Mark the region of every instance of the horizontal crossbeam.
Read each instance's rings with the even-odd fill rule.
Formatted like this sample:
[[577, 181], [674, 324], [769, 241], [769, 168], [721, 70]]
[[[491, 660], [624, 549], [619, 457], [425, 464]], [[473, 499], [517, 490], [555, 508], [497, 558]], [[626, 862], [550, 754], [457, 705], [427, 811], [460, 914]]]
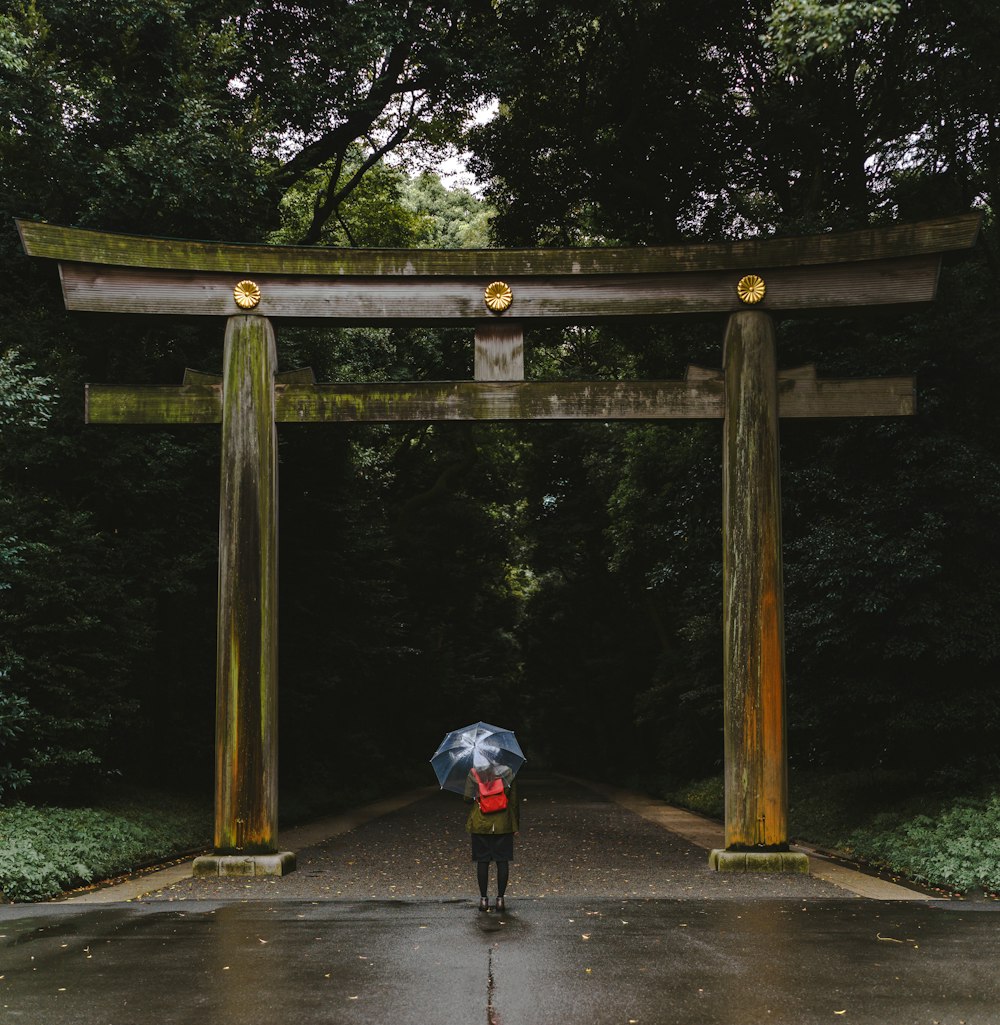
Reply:
[[[729, 313], [744, 308], [736, 288], [746, 270], [762, 274], [767, 290], [759, 308], [771, 312], [923, 302], [935, 298], [940, 257], [930, 256], [803, 267], [766, 269], [753, 265], [730, 271], [629, 275], [545, 277], [515, 276], [500, 268], [514, 298], [506, 313], [492, 317], [484, 302], [483, 278], [257, 276], [261, 297], [253, 313], [270, 318], [332, 319], [342, 324], [521, 322], [587, 323], [610, 318], [651, 318], [680, 313]], [[60, 267], [65, 304], [69, 310], [224, 317], [240, 313], [233, 297], [239, 276], [214, 273], [169, 271], [64, 263]]]
[[[724, 416], [724, 383], [721, 374], [700, 372], [683, 381], [635, 382], [608, 381], [574, 382], [428, 382], [361, 384], [275, 384], [275, 420], [284, 423], [445, 421], [718, 419]], [[802, 418], [911, 415], [915, 411], [914, 378], [819, 380], [795, 371], [779, 377], [779, 415]], [[181, 424], [222, 422], [221, 385], [145, 388], [125, 386], [87, 385], [87, 422], [113, 424]]]
[[85, 389], [85, 422], [101, 424], [181, 424], [222, 423], [222, 386], [207, 384], [153, 387], [137, 387], [125, 385], [100, 385], [86, 384]]

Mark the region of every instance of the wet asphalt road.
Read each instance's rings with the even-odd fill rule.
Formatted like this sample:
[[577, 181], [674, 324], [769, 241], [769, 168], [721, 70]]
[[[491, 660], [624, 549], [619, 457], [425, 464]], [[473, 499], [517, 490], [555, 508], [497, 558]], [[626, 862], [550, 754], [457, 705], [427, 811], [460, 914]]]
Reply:
[[990, 903], [868, 901], [809, 877], [728, 877], [708, 871], [704, 851], [580, 787], [526, 775], [522, 788], [527, 801], [505, 917], [477, 914], [460, 801], [439, 794], [299, 854], [301, 870], [283, 879], [186, 881], [141, 901], [95, 907], [63, 904], [0, 907], [0, 1021], [38, 1025], [250, 1025], [340, 1023], [375, 1025], [562, 1025], [568, 1023], [729, 1025], [834, 1023], [1000, 1025], [1000, 908]]

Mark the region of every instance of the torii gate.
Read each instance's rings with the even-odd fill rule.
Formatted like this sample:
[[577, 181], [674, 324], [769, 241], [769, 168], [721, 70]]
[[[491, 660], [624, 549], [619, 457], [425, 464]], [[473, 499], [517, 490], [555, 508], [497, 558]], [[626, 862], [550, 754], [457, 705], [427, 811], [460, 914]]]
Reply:
[[[277, 422], [723, 418], [725, 849], [711, 852], [710, 865], [722, 871], [808, 871], [806, 856], [788, 851], [785, 694], [778, 417], [899, 416], [914, 413], [914, 379], [821, 380], [813, 367], [778, 372], [772, 313], [933, 300], [943, 253], [973, 246], [981, 217], [971, 214], [913, 224], [802, 238], [765, 238], [733, 243], [632, 249], [372, 250], [236, 245], [111, 234], [23, 220], [17, 222], [26, 254], [58, 260], [65, 305], [72, 310], [227, 317], [223, 376], [187, 372], [180, 388], [88, 385], [87, 421], [91, 423], [222, 423], [222, 449], [217, 664], [215, 854], [195, 861], [197, 874], [280, 874], [294, 869], [294, 854], [277, 846]], [[525, 382], [523, 348], [525, 325], [711, 312], [728, 315], [721, 372], [690, 368], [684, 381]], [[472, 324], [475, 328], [474, 381], [437, 383], [317, 384], [309, 370], [277, 374], [272, 318], [331, 318], [336, 324]]]

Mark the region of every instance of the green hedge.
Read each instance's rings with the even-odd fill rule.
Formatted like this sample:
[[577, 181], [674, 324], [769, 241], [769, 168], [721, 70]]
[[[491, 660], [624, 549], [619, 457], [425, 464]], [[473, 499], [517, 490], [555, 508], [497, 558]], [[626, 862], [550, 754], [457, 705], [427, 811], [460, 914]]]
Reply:
[[211, 846], [211, 812], [168, 799], [150, 797], [148, 801], [105, 808], [34, 807], [22, 804], [0, 809], [0, 892], [9, 901], [35, 901], [50, 898], [70, 888], [127, 872], [143, 864], [167, 858], [184, 851]]
[[841, 846], [844, 850], [868, 863], [934, 887], [957, 893], [963, 893], [981, 888], [991, 895], [1000, 894], [1000, 793], [988, 797], [959, 798], [941, 806], [934, 814], [919, 814], [900, 821], [898, 816], [891, 813], [876, 816], [868, 826], [852, 831]]

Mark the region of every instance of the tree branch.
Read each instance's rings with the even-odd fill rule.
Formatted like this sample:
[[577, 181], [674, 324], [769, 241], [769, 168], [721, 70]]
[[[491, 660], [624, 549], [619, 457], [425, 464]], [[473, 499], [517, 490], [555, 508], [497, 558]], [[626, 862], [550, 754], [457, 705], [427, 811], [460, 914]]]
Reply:
[[394, 96], [405, 88], [401, 78], [415, 41], [409, 38], [392, 47], [386, 60], [383, 71], [378, 75], [364, 100], [338, 125], [307, 146], [277, 169], [273, 176], [275, 184], [287, 188], [309, 171], [315, 169], [340, 153], [345, 153], [352, 142], [369, 132]]
[[[387, 153], [399, 143], [412, 128], [409, 122], [394, 133], [385, 144], [374, 149], [366, 158], [343, 187], [337, 188], [339, 173], [343, 163], [343, 155], [338, 155], [335, 174], [331, 177], [325, 197], [322, 201], [317, 200], [310, 226], [302, 240], [304, 244], [314, 244], [319, 241], [323, 226], [334, 212], [350, 238], [350, 233], [347, 229], [339, 210], [340, 204], [359, 184], [365, 173]], [[352, 239], [351, 246], [355, 244]]]

